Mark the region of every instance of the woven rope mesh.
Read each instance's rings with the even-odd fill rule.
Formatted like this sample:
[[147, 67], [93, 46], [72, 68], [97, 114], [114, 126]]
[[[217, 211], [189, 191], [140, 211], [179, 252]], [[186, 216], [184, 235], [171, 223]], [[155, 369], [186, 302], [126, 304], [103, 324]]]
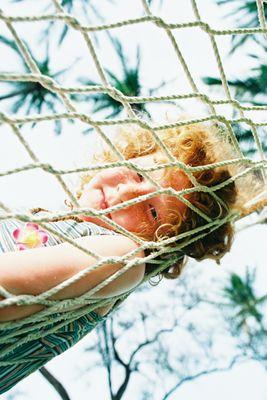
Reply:
[[[57, 315], [52, 322], [58, 322], [51, 332], [98, 307], [109, 303], [110, 299], [94, 299], [94, 294], [136, 264], [154, 260], [161, 254], [172, 254], [171, 260], [167, 258], [158, 265], [156, 272], [165, 268], [178, 257], [184, 245], [204, 236], [208, 227], [210, 232], [228, 221], [235, 221], [244, 216], [236, 211], [228, 214], [226, 218], [213, 220], [199, 209], [186, 200], [184, 196], [197, 190], [209, 192], [216, 197], [216, 191], [221, 187], [239, 179], [256, 170], [260, 177], [264, 193], [266, 164], [261, 137], [258, 130], [266, 128], [267, 122], [266, 114], [267, 106], [242, 104], [233, 97], [229, 87], [223, 61], [217, 41], [223, 35], [260, 35], [264, 37], [267, 33], [263, 1], [257, 0], [258, 18], [258, 26], [250, 28], [216, 29], [202, 19], [196, 0], [191, 0], [194, 20], [184, 23], [168, 23], [162, 17], [153, 14], [147, 0], [142, 0], [143, 16], [136, 18], [96, 25], [85, 24], [73, 15], [68, 14], [58, 0], [52, 0], [50, 5], [55, 11], [36, 15], [10, 15], [3, 9], [0, 13], [0, 19], [6, 26], [27, 66], [29, 72], [23, 74], [11, 73], [0, 73], [0, 81], [5, 82], [37, 82], [60, 99], [65, 108], [65, 112], [18, 116], [5, 113], [0, 110], [0, 121], [10, 128], [30, 157], [32, 161], [26, 166], [0, 172], [2, 177], [13, 174], [38, 169], [52, 175], [61, 187], [69, 201], [79, 207], [76, 196], [63, 177], [76, 172], [94, 171], [113, 166], [126, 166], [145, 175], [157, 188], [156, 192], [120, 204], [106, 210], [99, 211], [87, 208], [39, 216], [13, 210], [0, 199], [0, 219], [15, 218], [24, 222], [32, 221], [95, 258], [97, 262], [61, 284], [38, 296], [26, 295], [14, 296], [4, 288], [0, 288], [0, 294], [4, 298], [0, 303], [0, 308], [12, 305], [35, 304], [42, 304], [47, 307], [42, 311], [20, 320], [0, 324], [0, 329], [6, 330], [10, 327], [17, 327], [17, 333], [28, 332], [23, 341], [35, 340], [48, 332], [42, 333], [41, 329], [32, 333], [28, 324], [34, 322], [36, 327], [41, 328], [50, 322], [47, 316], [60, 311], [68, 311]], [[128, 26], [136, 26], [142, 24], [158, 29], [168, 40], [169, 51], [174, 53], [177, 64], [183, 71], [191, 90], [187, 93], [174, 93], [163, 96], [130, 97], [111, 86], [104, 68], [98, 55], [98, 50], [92, 37], [103, 31], [108, 32]], [[86, 57], [90, 57], [96, 68], [101, 84], [71, 87], [60, 85], [57, 80], [42, 74], [28, 47], [17, 32], [17, 24], [24, 24], [26, 30], [30, 24], [37, 24], [46, 21], [60, 21], [68, 27], [70, 34], [79, 34], [79, 40], [85, 43], [87, 51]], [[92, 128], [113, 151], [120, 161], [69, 170], [59, 169], [49, 163], [42, 163], [21, 132], [23, 126], [32, 123], [38, 124], [44, 121], [61, 121], [64, 120], [77, 120]], [[224, 127], [237, 155], [234, 159], [221, 161], [211, 166], [242, 165], [242, 171], [216, 187], [199, 186], [194, 179], [193, 172], [208, 170], [210, 166], [191, 167], [178, 161], [160, 139], [157, 134], [159, 130], [190, 125], [202, 122], [215, 122]], [[160, 242], [145, 241], [109, 220], [105, 214], [115, 211], [151, 197], [158, 193], [168, 194], [176, 197], [205, 219], [205, 225]], [[122, 126], [126, 124], [132, 124], [151, 131], [157, 143], [168, 158], [170, 166], [177, 166], [185, 172], [191, 181], [193, 187], [178, 192], [173, 189], [160, 187], [149, 175], [149, 169], [140, 168], [135, 164], [126, 160], [103, 129], [109, 126]], [[46, 224], [54, 218], [81, 214], [81, 211], [93, 216], [97, 216], [110, 223], [119, 232], [135, 240], [140, 245], [139, 249], [121, 257], [102, 257], [90, 249], [81, 247], [66, 235], [61, 235]], [[200, 91], [184, 55], [175, 37], [176, 30], [200, 29], [208, 38], [217, 63], [224, 95], [222, 99], [217, 99]], [[206, 116], [199, 118], [187, 119], [161, 124], [151, 124], [133, 109], [136, 104], [165, 102], [186, 99], [196, 99], [204, 104], [208, 112]], [[95, 116], [81, 111], [70, 95], [83, 93], [104, 93], [122, 104], [128, 116], [120, 119], [107, 119], [97, 120]], [[69, 285], [85, 276], [90, 271], [106, 263], [117, 263], [123, 261], [124, 267], [94, 288], [76, 299], [58, 300], [50, 300], [50, 297]], [[232, 125], [245, 123], [250, 127], [254, 139], [257, 157], [249, 157], [244, 154], [236, 137]], [[235, 118], [230, 118], [217, 112], [217, 105], [229, 105], [236, 111]], [[245, 214], [255, 211], [262, 202], [252, 198]], [[133, 256], [141, 249], [154, 249], [144, 260]], [[253, 111], [261, 113], [260, 123], [250, 116]], [[125, 299], [133, 290], [121, 296], [114, 296], [112, 299]], [[5, 338], [5, 341], [14, 339], [14, 332]], [[21, 340], [13, 344], [14, 349], [23, 342]], [[176, 249], [169, 246], [173, 242], [177, 243]], [[79, 306], [76, 310], [69, 311], [72, 306]], [[150, 279], [148, 274], [143, 281]]]

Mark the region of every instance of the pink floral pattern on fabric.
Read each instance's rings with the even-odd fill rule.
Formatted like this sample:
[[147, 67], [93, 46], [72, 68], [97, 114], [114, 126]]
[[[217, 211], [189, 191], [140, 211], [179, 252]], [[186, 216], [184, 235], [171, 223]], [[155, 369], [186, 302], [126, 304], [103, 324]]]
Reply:
[[35, 223], [28, 222], [22, 227], [18, 228], [13, 231], [13, 237], [16, 241], [18, 250], [22, 250], [31, 249], [35, 248], [40, 247], [45, 244], [48, 240], [48, 235], [44, 230], [40, 229], [39, 225]]

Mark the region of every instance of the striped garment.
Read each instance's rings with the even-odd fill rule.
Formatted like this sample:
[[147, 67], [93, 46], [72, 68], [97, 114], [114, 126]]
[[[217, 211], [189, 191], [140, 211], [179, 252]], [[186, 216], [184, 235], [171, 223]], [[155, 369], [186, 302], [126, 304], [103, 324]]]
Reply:
[[[74, 345], [86, 335], [95, 328], [95, 326], [107, 318], [107, 314], [102, 316], [92, 311], [72, 322], [66, 321], [66, 325], [62, 326], [62, 313], [55, 313], [45, 317], [49, 319], [49, 325], [40, 328], [36, 326], [40, 321], [33, 323], [24, 324], [23, 326], [6, 329], [1, 328], [0, 322], [0, 394], [2, 394], [10, 389], [20, 381], [43, 366], [54, 357], [62, 353]], [[83, 236], [93, 235], [116, 234], [115, 232], [108, 230], [89, 222], [77, 222], [73, 220], [66, 220], [46, 224], [60, 233], [67, 235], [73, 239]], [[13, 238], [12, 233], [15, 229], [23, 225], [23, 223], [13, 219], [0, 221], [0, 252], [16, 251], [16, 244]], [[12, 351], [12, 347], [19, 339], [23, 339], [27, 334], [41, 336], [37, 339], [33, 339], [21, 345]], [[49, 238], [45, 246], [49, 246], [59, 244], [62, 240], [48, 232]], [[57, 325], [61, 324], [56, 333], [52, 333], [44, 334]], [[58, 322], [55, 322], [56, 317]]]

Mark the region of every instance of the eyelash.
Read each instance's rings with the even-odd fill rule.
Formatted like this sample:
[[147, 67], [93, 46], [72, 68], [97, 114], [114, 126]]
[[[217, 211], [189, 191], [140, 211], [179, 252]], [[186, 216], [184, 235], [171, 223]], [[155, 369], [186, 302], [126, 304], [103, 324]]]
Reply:
[[142, 180], [143, 182], [144, 178], [141, 174], [137, 172], [137, 175], [141, 182]]
[[[154, 220], [157, 220], [158, 217], [157, 212], [154, 206], [150, 205], [149, 206], [149, 210]], [[137, 172], [137, 175], [141, 182], [142, 180], [143, 182], [144, 178], [141, 174]]]
[[150, 205], [149, 204], [151, 214], [154, 220], [156, 220], [158, 217], [157, 212], [154, 206]]

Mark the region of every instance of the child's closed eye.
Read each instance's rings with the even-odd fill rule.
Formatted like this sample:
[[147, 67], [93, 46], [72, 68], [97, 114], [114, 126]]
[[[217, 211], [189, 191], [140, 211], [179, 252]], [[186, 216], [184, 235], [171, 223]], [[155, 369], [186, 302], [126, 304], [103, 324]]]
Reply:
[[153, 205], [149, 205], [149, 209], [152, 216], [154, 220], [157, 220], [158, 216], [156, 209]]
[[140, 181], [143, 181], [144, 179], [144, 177], [142, 176], [143, 175], [137, 172], [137, 175]]

